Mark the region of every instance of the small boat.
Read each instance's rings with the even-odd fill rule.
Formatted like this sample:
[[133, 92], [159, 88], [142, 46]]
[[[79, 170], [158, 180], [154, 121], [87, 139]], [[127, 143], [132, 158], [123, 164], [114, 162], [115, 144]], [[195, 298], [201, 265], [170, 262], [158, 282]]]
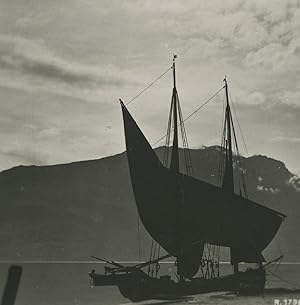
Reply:
[[[187, 137], [176, 85], [175, 55], [172, 63], [173, 77], [173, 87], [163, 163], [158, 157], [132, 116], [124, 103], [120, 100], [124, 124], [126, 149], [132, 186], [140, 219], [152, 239], [152, 243], [149, 261], [132, 266], [125, 266], [117, 262], [100, 259], [108, 264], [103, 274], [96, 273], [94, 269], [89, 275], [94, 286], [117, 285], [123, 296], [133, 301], [138, 301], [153, 298], [167, 299], [208, 292], [231, 291], [243, 294], [262, 294], [266, 281], [265, 266], [277, 260], [266, 263], [262, 252], [274, 238], [285, 216], [281, 213], [253, 201], [248, 198], [243, 168], [241, 162], [232, 116], [226, 77], [222, 88], [225, 92], [225, 113], [221, 152], [223, 159], [220, 168], [220, 182], [218, 186], [202, 181], [194, 177], [191, 158], [188, 147]], [[177, 269], [177, 280], [167, 275], [158, 276], [159, 261], [174, 256]], [[220, 247], [229, 247], [233, 274], [220, 275]], [[239, 263], [255, 264], [257, 268], [249, 268], [244, 271], [239, 270]], [[179, 156], [179, 134], [181, 133], [183, 157]], [[160, 248], [165, 249], [166, 255], [160, 256]], [[238, 174], [239, 183], [234, 183]], [[238, 168], [234, 171], [234, 161]], [[143, 270], [147, 267], [148, 271]]]

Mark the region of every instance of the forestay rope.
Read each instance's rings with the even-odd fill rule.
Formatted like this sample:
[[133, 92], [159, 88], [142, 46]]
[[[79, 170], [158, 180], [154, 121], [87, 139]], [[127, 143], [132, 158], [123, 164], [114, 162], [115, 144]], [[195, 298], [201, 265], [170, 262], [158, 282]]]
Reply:
[[[221, 88], [208, 99], [204, 102], [189, 115], [180, 123], [176, 126], [179, 127], [194, 115], [202, 108], [207, 104], [215, 97], [224, 89], [224, 86]], [[154, 146], [160, 142], [161, 141], [169, 135], [167, 134], [166, 134], [160, 138], [155, 142], [151, 145]], [[174, 127], [173, 128], [174, 130]]]
[[152, 86], [159, 80], [169, 72], [172, 68], [172, 67], [171, 65], [168, 69], [159, 76], [152, 82], [142, 90], [128, 102], [125, 104], [126, 106], [133, 102], [133, 101], [141, 95], [148, 89]]

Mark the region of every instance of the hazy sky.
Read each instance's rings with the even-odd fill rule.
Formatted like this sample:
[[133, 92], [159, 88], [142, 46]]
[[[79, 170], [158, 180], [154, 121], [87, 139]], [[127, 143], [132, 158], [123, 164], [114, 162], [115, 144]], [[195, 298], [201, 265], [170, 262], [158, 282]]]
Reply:
[[[128, 101], [170, 66], [173, 52], [178, 54], [177, 68], [178, 88], [183, 112], [185, 117], [222, 86], [223, 76], [227, 75], [230, 92], [246, 141], [249, 155], [264, 154], [282, 160], [293, 173], [300, 173], [299, 155], [300, 146], [300, 10], [298, 1], [267, 0], [193, 1], [172, 0], [130, 1], [68, 0], [0, 0], [0, 169], [22, 164], [51, 164], [98, 158], [123, 151], [125, 147], [121, 113], [117, 98]], [[129, 109], [152, 144], [165, 133], [172, 86], [171, 72], [130, 105]], [[186, 124], [190, 147], [220, 144], [223, 94], [204, 108]], [[241, 151], [245, 153], [241, 142]]]

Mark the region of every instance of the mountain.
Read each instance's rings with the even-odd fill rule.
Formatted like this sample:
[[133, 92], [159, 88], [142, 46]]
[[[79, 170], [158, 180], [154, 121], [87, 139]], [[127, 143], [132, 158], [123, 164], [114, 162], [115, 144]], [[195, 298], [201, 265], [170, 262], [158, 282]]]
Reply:
[[[73, 259], [86, 260], [91, 255], [122, 260], [139, 258], [138, 244], [140, 244], [142, 260], [149, 256], [150, 238], [138, 219], [130, 181], [126, 152], [101, 159], [49, 166], [18, 166], [0, 173], [0, 240], [1, 246], [0, 260], [42, 260], [51, 259], [56, 260]], [[281, 227], [277, 236], [265, 253], [267, 259], [284, 252], [286, 261], [298, 261], [300, 256], [300, 242], [298, 236], [300, 229], [300, 203], [299, 180], [285, 166], [283, 162], [259, 155], [242, 159], [243, 167], [235, 161], [235, 171], [241, 170], [245, 171], [249, 198], [284, 213], [288, 216]], [[222, 153], [219, 146], [190, 150], [195, 176], [210, 183], [216, 184], [220, 157]], [[159, 156], [163, 156], [163, 146], [155, 150]]]

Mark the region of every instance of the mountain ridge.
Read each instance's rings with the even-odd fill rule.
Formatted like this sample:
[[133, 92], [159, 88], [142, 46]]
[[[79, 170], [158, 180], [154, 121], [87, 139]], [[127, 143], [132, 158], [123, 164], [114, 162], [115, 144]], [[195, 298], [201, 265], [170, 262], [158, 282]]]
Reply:
[[[142, 248], [142, 258], [147, 259], [150, 239], [147, 233], [138, 220], [130, 179], [129, 171], [125, 152], [118, 154], [98, 159], [44, 166], [17, 166], [0, 173], [0, 242], [6, 246], [0, 255], [0, 259], [86, 259], [91, 255], [97, 255], [114, 259], [138, 259], [138, 234]], [[300, 193], [288, 183], [294, 175], [285, 167], [284, 162], [262, 155], [241, 158], [245, 166], [249, 198], [257, 202], [287, 214], [287, 224], [282, 226], [275, 241], [270, 245], [267, 255], [274, 256], [277, 252], [275, 243], [279, 240], [285, 251], [287, 261], [294, 261], [300, 258], [300, 244], [297, 237], [299, 230], [298, 217], [300, 213], [299, 199]], [[215, 146], [190, 150], [196, 177], [212, 184], [217, 184], [218, 159], [221, 153]], [[160, 147], [155, 151], [162, 158], [164, 147]]]

